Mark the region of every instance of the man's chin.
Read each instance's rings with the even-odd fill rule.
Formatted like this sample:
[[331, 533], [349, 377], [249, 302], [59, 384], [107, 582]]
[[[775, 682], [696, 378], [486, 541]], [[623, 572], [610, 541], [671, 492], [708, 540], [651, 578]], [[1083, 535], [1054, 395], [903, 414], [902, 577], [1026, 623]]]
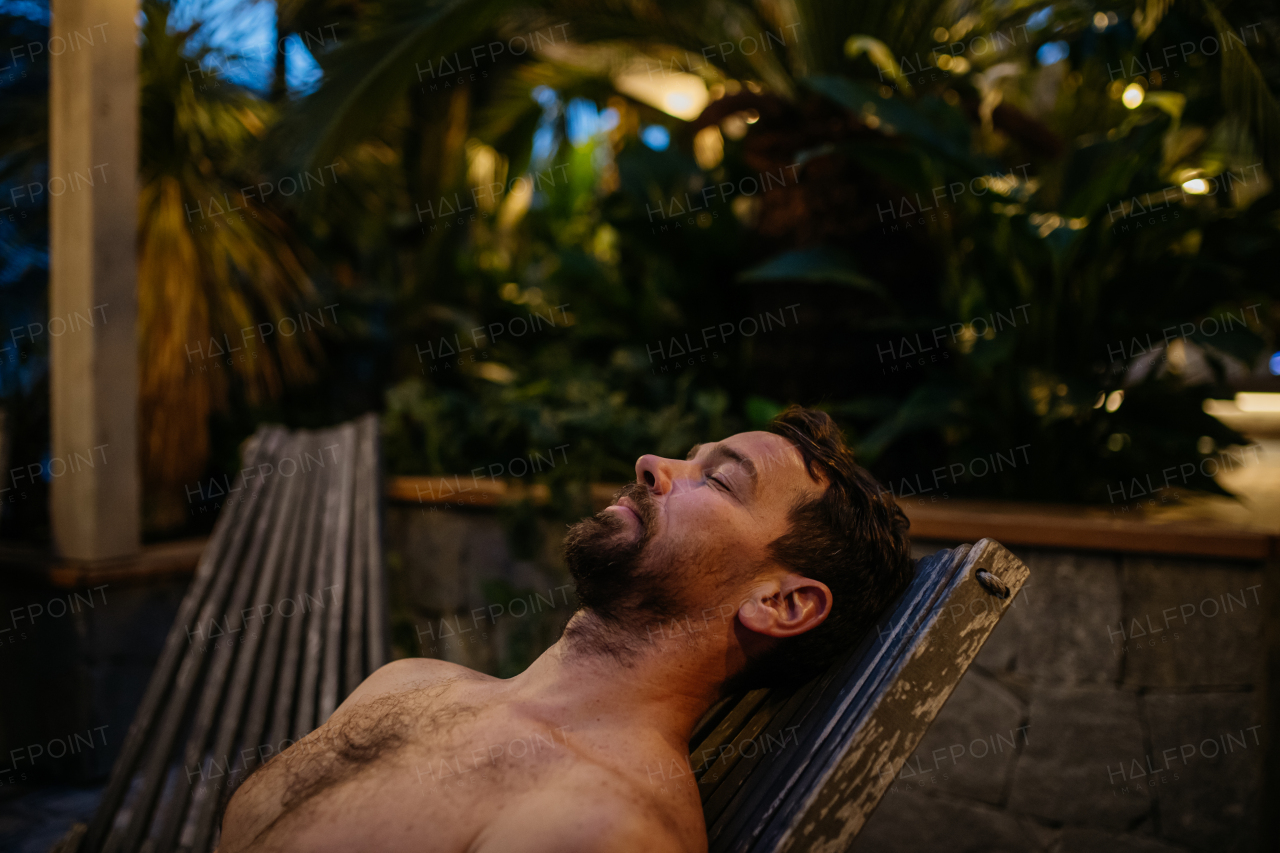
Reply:
[[565, 559], [582, 604], [606, 616], [629, 597], [633, 589], [644, 543], [642, 529], [618, 512], [603, 511], [591, 518], [585, 519], [570, 527], [564, 542]]

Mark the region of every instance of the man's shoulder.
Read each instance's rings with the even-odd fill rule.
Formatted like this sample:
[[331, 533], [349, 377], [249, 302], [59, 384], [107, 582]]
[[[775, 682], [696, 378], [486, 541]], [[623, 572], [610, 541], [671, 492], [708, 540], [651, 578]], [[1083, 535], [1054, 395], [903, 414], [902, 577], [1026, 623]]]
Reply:
[[486, 830], [477, 848], [482, 853], [519, 849], [528, 853], [590, 853], [603, 850], [625, 853], [647, 853], [654, 850], [702, 853], [706, 850], [705, 831], [699, 808], [693, 815], [682, 815], [683, 808], [664, 808], [661, 802], [613, 773], [590, 765], [581, 767], [558, 781], [522, 796], [503, 810], [502, 817]]
[[494, 681], [498, 680], [460, 665], [433, 658], [404, 658], [384, 665], [370, 675], [348, 696], [342, 705], [348, 707], [379, 696], [427, 687], [449, 681]]

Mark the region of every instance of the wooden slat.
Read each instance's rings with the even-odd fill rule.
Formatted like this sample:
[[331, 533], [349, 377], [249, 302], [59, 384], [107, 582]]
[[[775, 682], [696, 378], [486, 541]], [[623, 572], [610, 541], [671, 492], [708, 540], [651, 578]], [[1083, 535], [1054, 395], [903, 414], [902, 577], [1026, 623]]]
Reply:
[[377, 479], [374, 472], [366, 467], [372, 454], [366, 451], [366, 445], [370, 445], [374, 439], [363, 421], [356, 425], [355, 454], [352, 464], [354, 475], [352, 518], [348, 564], [348, 581], [344, 604], [345, 609], [344, 672], [338, 698], [339, 704], [363, 680], [365, 656], [366, 579], [368, 575], [366, 563], [369, 557], [366, 540], [370, 529], [363, 521], [371, 511]]
[[[780, 809], [811, 763], [837, 734], [843, 719], [856, 714], [871, 701], [874, 691], [907, 645], [903, 640], [937, 603], [948, 580], [956, 573], [960, 561], [969, 549], [967, 545], [953, 551], [943, 551], [919, 562], [912, 582], [892, 608], [885, 627], [877, 626], [845, 660], [835, 662], [811, 690], [802, 707], [786, 723], [800, 726], [796, 748], [763, 757], [751, 780], [734, 792], [733, 798], [720, 812], [708, 815], [709, 837], [712, 850], [740, 850], [759, 833], [767, 819]], [[707, 803], [721, 803], [723, 798], [713, 797]]]
[[[861, 649], [812, 699], [801, 726], [799, 748], [778, 758], [763, 774], [765, 798], [759, 800], [759, 817], [748, 813], [748, 824], [739, 823], [739, 830], [749, 826], [752, 838], [759, 834], [767, 818], [784, 812], [794, 804], [794, 798], [815, 787], [814, 775], [839, 741], [874, 702], [878, 694], [909, 651], [920, 626], [939, 603], [948, 585], [955, 579], [970, 549], [968, 544], [939, 552], [920, 562], [916, 580], [901, 604], [873, 636], [868, 636]], [[765, 844], [760, 849], [773, 849]]]
[[[705, 741], [737, 704], [739, 697], [727, 696], [714, 703], [695, 727], [694, 733], [690, 740], [691, 745], [700, 745]], [[691, 752], [691, 757], [696, 751]]]
[[709, 753], [714, 754], [725, 744], [730, 742], [739, 731], [746, 726], [751, 717], [766, 700], [771, 692], [767, 689], [757, 689], [748, 692], [734, 703], [713, 730], [709, 733], [691, 750], [690, 761], [694, 774], [700, 778], [712, 764], [703, 757]]
[[[185, 596], [92, 827], [64, 839], [66, 850], [171, 852], [176, 845], [189, 853], [205, 853], [217, 843], [215, 822], [230, 790], [232, 757], [249, 748], [255, 757], [270, 718], [273, 748], [292, 734], [295, 741], [329, 716], [338, 702], [386, 657], [389, 641], [383, 559], [377, 417], [373, 415], [317, 434], [289, 433], [266, 426], [246, 443], [245, 466], [273, 465], [274, 475], [254, 483], [223, 509], [190, 591]], [[258, 607], [290, 599], [294, 584], [310, 604], [295, 618], [253, 624]], [[203, 635], [220, 619], [241, 627], [218, 639]], [[298, 476], [283, 477], [282, 459], [303, 459]], [[226, 765], [225, 775], [200, 773], [208, 758]], [[193, 623], [201, 633], [199, 646], [187, 637]], [[192, 786], [192, 767], [205, 784]], [[220, 639], [224, 642], [209, 653], [207, 643]], [[254, 609], [246, 622], [243, 610]]]
[[[202, 787], [203, 793], [192, 805], [195, 838], [203, 851], [203, 844], [212, 836], [213, 822], [226, 783], [230, 777], [233, 749], [248, 707], [255, 668], [267, 656], [258, 654], [267, 632], [261, 620], [259, 606], [271, 603], [277, 577], [282, 574], [282, 563], [292, 520], [296, 515], [302, 473], [285, 478], [279, 471], [281, 458], [298, 456], [303, 443], [299, 437], [291, 437], [281, 447], [273, 461], [279, 497], [267, 527], [269, 541], [249, 605], [256, 610], [249, 618], [258, 620], [256, 625], [242, 625], [243, 635], [236, 649], [236, 660], [225, 697], [217, 713], [217, 727], [212, 746], [212, 758], [226, 760], [229, 773]], [[172, 836], [162, 836], [157, 845], [157, 853], [169, 853]]]
[[814, 697], [828, 687], [826, 680], [818, 679], [796, 691], [768, 720], [764, 720], [755, 736], [752, 755], [745, 754], [746, 738], [736, 739], [731, 746], [735, 749], [718, 780], [706, 779], [703, 786], [704, 812], [711, 821], [718, 820], [738, 797], [746, 781], [756, 773], [756, 769], [771, 753], [771, 746], [775, 741], [784, 749], [789, 738], [796, 747], [801, 742], [796, 732], [814, 705]]
[[337, 707], [340, 687], [343, 633], [343, 615], [349, 591], [350, 541], [352, 523], [351, 510], [356, 462], [355, 455], [355, 426], [345, 423], [338, 431], [338, 490], [329, 494], [335, 508], [331, 516], [327, 506], [326, 521], [333, 525], [324, 532], [332, 534], [328, 541], [330, 584], [335, 587], [333, 594], [337, 601], [326, 612], [324, 657], [317, 715], [317, 724], [325, 722]]
[[[279, 478], [261, 478], [261, 491], [249, 506], [254, 522], [251, 542], [240, 564], [228, 609], [222, 615], [227, 637], [217, 642], [202, 685], [187, 740], [180, 757], [180, 767], [184, 770], [201, 765], [211, 738], [220, 719], [229, 690], [234, 691], [232, 666], [248, 629], [242, 620], [238, 640], [230, 630], [236, 619], [240, 620], [244, 609], [253, 603], [255, 591], [261, 587], [262, 564], [273, 538], [272, 522], [281, 501], [283, 486]], [[161, 801], [155, 820], [154, 845], [157, 853], [168, 853], [185, 818], [192, 786], [183, 773], [171, 787], [170, 796]], [[147, 836], [142, 822], [130, 824], [130, 833], [126, 838], [126, 849], [132, 850]], [[290, 437], [283, 435], [267, 455], [267, 461], [273, 462], [277, 455], [294, 444]]]
[[[169, 765], [173, 745], [185, 718], [191, 695], [199, 683], [206, 659], [205, 647], [198, 647], [184, 635], [176, 635], [177, 625], [170, 633], [188, 642], [176, 677], [166, 696], [157, 726], [146, 742], [147, 755], [140, 768], [142, 778], [139, 791], [132, 800], [129, 820], [123, 830], [109, 826], [104, 846], [105, 853], [117, 853], [122, 847], [129, 852], [137, 848], [148, 826]], [[212, 590], [198, 611], [196, 626], [207, 626], [224, 613], [233, 581], [238, 580], [241, 555], [250, 535], [249, 521], [253, 513], [252, 503], [239, 506], [235, 517], [240, 521], [231, 528], [233, 541], [217, 565], [212, 568], [214, 579]], [[259, 453], [265, 457], [282, 437], [279, 430], [265, 429], [258, 433]], [[109, 821], [113, 820], [120, 803], [110, 808]]]
[[[291, 722], [294, 717], [295, 701], [307, 627], [310, 617], [307, 595], [320, 584], [315, 558], [316, 542], [323, 512], [324, 498], [331, 467], [312, 469], [298, 474], [305, 477], [306, 491], [296, 524], [300, 538], [297, 558], [296, 583], [288, 595], [297, 594], [300, 600], [299, 608], [290, 616], [284, 639], [278, 677], [272, 686], [274, 695], [268, 741], [276, 749], [286, 740], [297, 740]], [[322, 434], [307, 433], [304, 454], [320, 449], [323, 441]]]
[[367, 609], [366, 674], [372, 673], [388, 661], [390, 645], [389, 594], [382, 545], [383, 522], [382, 517], [382, 460], [379, 450], [380, 421], [375, 414], [369, 414], [362, 420], [371, 438], [368, 448], [369, 457], [365, 462], [365, 469], [373, 475], [372, 503], [366, 516], [357, 518], [357, 522], [366, 526], [366, 545], [368, 552], [366, 559]]
[[[297, 685], [292, 737], [296, 741], [310, 733], [318, 724], [316, 716], [320, 670], [324, 652], [326, 610], [312, 609], [305, 615], [306, 619], [304, 644], [301, 648], [301, 670]], [[326, 551], [333, 546], [326, 534], [333, 529], [338, 510], [336, 491], [340, 489], [339, 473], [335, 465], [327, 463], [322, 470], [321, 486], [314, 524], [307, 541], [317, 543], [308, 558], [314, 565], [313, 577], [322, 597], [325, 591], [331, 592], [330, 604], [325, 607], [332, 607], [332, 590], [323, 589], [332, 583], [331, 574], [327, 567], [331, 558]], [[336, 444], [338, 437], [336, 429], [319, 432], [319, 446], [323, 448]]]
[[[299, 616], [300, 605], [294, 607], [289, 615], [282, 613], [282, 602], [294, 599], [296, 589], [301, 590], [297, 580], [302, 573], [301, 558], [304, 548], [303, 542], [316, 478], [307, 472], [300, 471], [293, 476], [299, 477], [301, 493], [294, 496], [292, 511], [287, 521], [288, 543], [283, 558], [278, 582], [271, 601], [276, 610], [268, 627], [263, 647], [262, 660], [258, 668], [253, 696], [246, 720], [242, 748], [254, 748], [255, 754], [245, 769], [246, 775], [261, 757], [268, 758], [270, 754], [261, 755], [262, 738], [267, 729], [267, 715], [277, 692], [277, 682], [285, 676], [279, 667], [283, 654], [287, 624], [292, 624], [295, 617]], [[314, 447], [314, 438], [310, 433], [299, 432], [299, 447], [305, 451]], [[273, 751], [278, 748], [279, 741], [267, 741]]]
[[[820, 785], [814, 778], [822, 770], [839, 740], [854, 730], [869, 708], [873, 707], [886, 686], [892, 683], [895, 673], [910, 655], [922, 626], [945, 598], [944, 592], [959, 576], [971, 546], [965, 545], [952, 551], [939, 553], [939, 575], [935, 594], [926, 607], [895, 615], [887, 625], [890, 633], [877, 637], [874, 642], [887, 648], [891, 653], [881, 658], [854, 702], [833, 702], [834, 710], [825, 714], [822, 726], [824, 749], [811, 752], [805, 750], [798, 761], [792, 761], [789, 797], [776, 799], [771, 814], [793, 807], [796, 799]], [[772, 849], [766, 844], [760, 849]]]
[[[717, 791], [721, 783], [737, 763], [741, 756], [741, 747], [761, 734], [774, 718], [792, 698], [788, 693], [777, 691], [766, 691], [765, 700], [746, 722], [724, 745], [730, 748], [718, 756], [704, 770], [699, 779], [700, 792], [705, 802]], [[702, 760], [706, 755], [705, 750], [699, 750], [696, 754]]]
[[[94, 852], [100, 849], [123, 801], [144, 749], [148, 745], [161, 704], [167, 698], [179, 664], [191, 648], [185, 630], [200, 611], [214, 578], [215, 569], [232, 548], [233, 532], [242, 516], [242, 506], [232, 503], [219, 515], [207, 547], [201, 556], [191, 588], [184, 597], [175, 616], [174, 627], [167, 636], [159, 658], [112, 770], [101, 800], [85, 834], [83, 849]], [[256, 436], [247, 443], [244, 460], [246, 466], [255, 465], [261, 439]], [[183, 634], [175, 629], [184, 625]]]
[[[911, 639], [870, 703], [857, 714], [843, 719], [844, 727], [813, 762], [784, 807], [777, 810], [751, 849], [775, 851], [843, 851], [868, 818], [1027, 578], [1028, 568], [996, 542], [984, 539], [975, 545], [924, 623], [907, 635]], [[993, 574], [1007, 586], [1010, 595], [1002, 599], [987, 592], [975, 577], [980, 568]]]

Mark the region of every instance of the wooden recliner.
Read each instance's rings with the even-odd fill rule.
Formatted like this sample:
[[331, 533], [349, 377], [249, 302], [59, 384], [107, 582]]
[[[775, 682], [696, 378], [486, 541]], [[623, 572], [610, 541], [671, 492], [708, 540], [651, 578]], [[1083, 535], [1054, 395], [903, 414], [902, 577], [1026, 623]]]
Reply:
[[[241, 491], [229, 496], [166, 643], [92, 822], [73, 831], [58, 848], [83, 853], [186, 850], [206, 853], [216, 841], [216, 820], [232, 790], [256, 765], [313, 730], [388, 654], [387, 590], [382, 557], [377, 420], [370, 416], [332, 430], [294, 433], [263, 427], [246, 445]], [[822, 675], [795, 691], [758, 690], [721, 702], [706, 715], [691, 742], [690, 765], [702, 796], [711, 851], [844, 850], [858, 833], [1028, 576], [1028, 568], [995, 541], [983, 540], [919, 560], [911, 583], [870, 636]]]
[[851, 844], [1027, 578], [1028, 568], [996, 541], [987, 539], [938, 552], [917, 562], [912, 583], [860, 645], [817, 678], [795, 691], [756, 690], [724, 701], [708, 713], [691, 739], [690, 767], [701, 793], [711, 852], [758, 853], [778, 851], [843, 851]]
[[389, 656], [388, 616], [381, 536], [381, 492], [377, 418], [370, 414], [354, 422], [314, 433], [264, 426], [247, 442], [238, 487], [231, 481], [218, 521], [180, 608], [91, 823], [74, 828], [58, 849], [91, 853], [147, 850], [162, 853], [178, 848], [203, 853], [214, 845], [218, 817], [234, 786], [255, 766], [321, 725], [346, 696]]

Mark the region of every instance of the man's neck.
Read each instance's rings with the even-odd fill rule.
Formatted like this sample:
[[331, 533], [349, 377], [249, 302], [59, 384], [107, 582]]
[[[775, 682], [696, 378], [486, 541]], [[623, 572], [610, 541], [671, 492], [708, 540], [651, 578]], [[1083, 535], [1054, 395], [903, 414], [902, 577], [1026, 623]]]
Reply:
[[564, 637], [545, 652], [523, 673], [512, 680], [512, 686], [529, 697], [565, 708], [574, 718], [607, 719], [612, 724], [656, 732], [674, 747], [685, 749], [697, 723], [720, 696], [720, 689], [728, 674], [726, 636], [711, 632], [700, 635], [694, 643], [637, 640], [605, 625], [593, 614], [583, 611], [574, 616]]

